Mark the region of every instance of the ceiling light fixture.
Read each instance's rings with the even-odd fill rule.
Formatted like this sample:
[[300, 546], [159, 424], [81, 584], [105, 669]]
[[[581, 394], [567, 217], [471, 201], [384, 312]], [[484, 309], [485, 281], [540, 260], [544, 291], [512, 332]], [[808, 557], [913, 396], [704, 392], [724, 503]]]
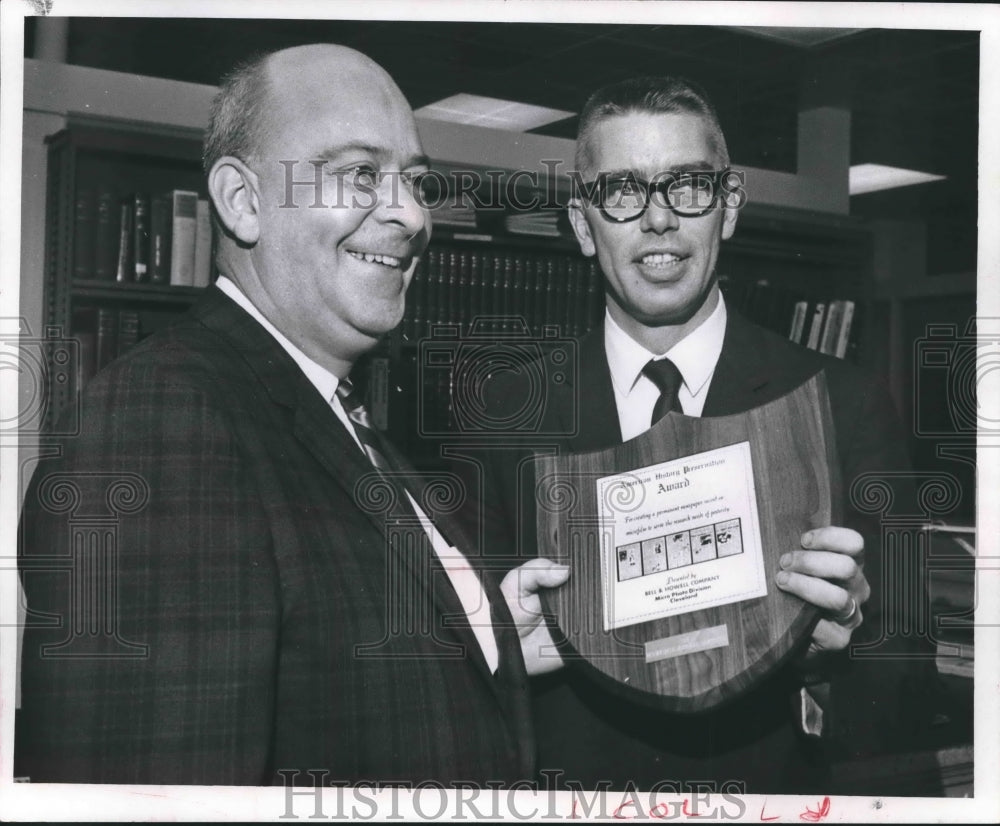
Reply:
[[574, 116], [572, 112], [472, 94], [460, 93], [427, 105], [416, 110], [416, 116], [434, 120], [473, 125], [509, 131], [527, 131]]
[[853, 196], [883, 190], [907, 186], [935, 181], [944, 180], [946, 176], [876, 164], [861, 164], [851, 166], [849, 170], [849, 194]]

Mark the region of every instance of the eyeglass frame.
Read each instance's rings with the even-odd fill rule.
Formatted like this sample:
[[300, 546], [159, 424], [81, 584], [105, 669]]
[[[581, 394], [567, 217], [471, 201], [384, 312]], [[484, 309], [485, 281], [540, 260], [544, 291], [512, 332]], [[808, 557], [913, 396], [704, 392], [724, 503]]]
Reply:
[[[700, 170], [658, 173], [652, 181], [647, 181], [630, 172], [624, 175], [608, 173], [600, 173], [596, 179], [580, 185], [582, 189], [581, 198], [591, 205], [596, 206], [605, 221], [619, 224], [639, 220], [646, 214], [655, 192], [663, 195], [662, 204], [674, 214], [680, 217], [702, 217], [715, 208], [722, 192], [729, 193], [735, 192], [740, 195], [740, 207], [745, 201], [745, 192], [724, 185], [727, 176], [731, 174], [736, 176], [741, 187], [745, 181], [744, 173], [727, 166], [718, 170]], [[700, 211], [692, 213], [679, 212], [666, 197], [668, 188], [683, 176], [710, 176], [713, 188], [713, 195], [708, 205]], [[634, 216], [622, 218], [610, 215], [606, 210], [604, 203], [603, 192], [608, 182], [628, 181], [639, 185], [644, 195], [644, 203], [640, 211]]]

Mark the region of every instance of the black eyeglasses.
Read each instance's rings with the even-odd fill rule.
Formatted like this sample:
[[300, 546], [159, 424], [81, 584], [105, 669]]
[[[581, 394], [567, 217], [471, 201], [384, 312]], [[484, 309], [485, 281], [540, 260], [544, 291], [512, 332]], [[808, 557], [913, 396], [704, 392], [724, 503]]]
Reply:
[[658, 174], [653, 181], [647, 181], [632, 174], [611, 176], [603, 174], [590, 183], [582, 185], [582, 197], [590, 203], [597, 206], [603, 217], [610, 222], [623, 223], [638, 219], [645, 213], [654, 194], [661, 196], [657, 203], [684, 217], [699, 217], [708, 213], [715, 206], [721, 194], [737, 191], [742, 182], [742, 174], [727, 167], [720, 170], [701, 170], [689, 172], [666, 172]]

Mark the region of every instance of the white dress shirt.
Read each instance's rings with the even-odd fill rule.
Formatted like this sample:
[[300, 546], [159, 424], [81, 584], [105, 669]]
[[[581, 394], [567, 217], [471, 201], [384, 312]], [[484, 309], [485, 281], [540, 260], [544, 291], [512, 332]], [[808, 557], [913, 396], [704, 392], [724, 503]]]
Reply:
[[[408, 492], [407, 496], [413, 509], [429, 537], [433, 548], [449, 578], [469, 619], [471, 628], [492, 672], [497, 672], [499, 656], [490, 613], [490, 605], [481, 581], [462, 553], [447, 541]], [[309, 380], [329, 403], [366, 459], [368, 458], [347, 413], [336, 394], [339, 378], [309, 358], [263, 316], [231, 279], [220, 275], [216, 282], [217, 286], [264, 327], [293, 359]]]
[[605, 346], [622, 433], [623, 442], [633, 438], [649, 429], [653, 410], [661, 392], [641, 371], [649, 360], [667, 357], [676, 365], [683, 379], [678, 395], [683, 412], [690, 416], [701, 416], [715, 367], [721, 354], [727, 318], [724, 302], [720, 293], [718, 302], [711, 315], [697, 328], [665, 353], [653, 353], [633, 339], [606, 312], [605, 321]]

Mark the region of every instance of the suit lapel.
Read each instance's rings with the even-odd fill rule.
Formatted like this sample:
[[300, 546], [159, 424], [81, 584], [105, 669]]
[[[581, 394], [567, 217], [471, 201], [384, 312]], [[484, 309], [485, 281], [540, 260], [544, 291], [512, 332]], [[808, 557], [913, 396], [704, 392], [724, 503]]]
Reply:
[[[411, 560], [406, 560], [415, 576], [422, 577], [421, 572], [430, 571], [430, 584], [441, 614], [449, 619], [447, 626], [462, 642], [476, 666], [488, 680], [492, 690], [498, 692], [499, 688], [468, 621], [468, 616], [437, 554], [430, 550], [428, 564], [417, 565]], [[387, 439], [382, 437], [382, 447], [387, 458], [393, 466], [398, 469], [409, 492], [450, 544], [464, 554], [467, 549], [474, 547], [460, 521], [448, 513], [437, 513], [431, 506], [434, 496], [428, 496], [428, 477], [413, 468], [406, 457]], [[481, 568], [476, 570], [492, 604], [498, 599], [503, 601], [498, 589], [491, 593], [492, 582]], [[500, 668], [504, 669], [504, 655], [512, 650], [503, 638], [503, 628], [494, 626], [500, 657]], [[473, 559], [468, 558], [470, 565], [476, 567]]]
[[[464, 609], [436, 554], [422, 541], [415, 546], [428, 549], [429, 557], [407, 552], [403, 543], [390, 543], [392, 526], [406, 530], [419, 523], [401, 488], [396, 484], [397, 501], [390, 512], [363, 506], [365, 482], [377, 482], [377, 471], [357, 445], [340, 420], [290, 356], [259, 323], [218, 289], [214, 288], [193, 313], [208, 327], [224, 337], [242, 356], [273, 403], [287, 409], [292, 419], [294, 435], [325, 469], [329, 476], [368, 517], [372, 524], [383, 536], [388, 547], [394, 547], [397, 562], [433, 595], [436, 608], [442, 616], [466, 618]], [[478, 643], [468, 625], [458, 622], [446, 626], [464, 646], [479, 669], [493, 682], [492, 676]], [[395, 466], [401, 468], [411, 493], [418, 503], [422, 501], [424, 485], [421, 476], [386, 439], [384, 447]], [[457, 536], [457, 524], [442, 532], [461, 549], [464, 536]]]
[[815, 353], [795, 346], [778, 336], [751, 323], [734, 310], [727, 308], [727, 324], [722, 351], [712, 379], [703, 412], [705, 416], [731, 415], [743, 412], [774, 400], [794, 390], [814, 375], [822, 366]]
[[[575, 452], [584, 452], [603, 448], [622, 441], [620, 426], [611, 377], [604, 345], [604, 328], [602, 323], [580, 340], [580, 366], [578, 379], [561, 405], [560, 416], [564, 429], [560, 432], [574, 432], [569, 441], [569, 449]], [[574, 417], [579, 426], [573, 430]]]
[[759, 341], [755, 340], [753, 328], [738, 313], [727, 306], [727, 321], [722, 350], [711, 380], [702, 415], [707, 416], [733, 415], [755, 407], [766, 399], [774, 368], [764, 360]]

